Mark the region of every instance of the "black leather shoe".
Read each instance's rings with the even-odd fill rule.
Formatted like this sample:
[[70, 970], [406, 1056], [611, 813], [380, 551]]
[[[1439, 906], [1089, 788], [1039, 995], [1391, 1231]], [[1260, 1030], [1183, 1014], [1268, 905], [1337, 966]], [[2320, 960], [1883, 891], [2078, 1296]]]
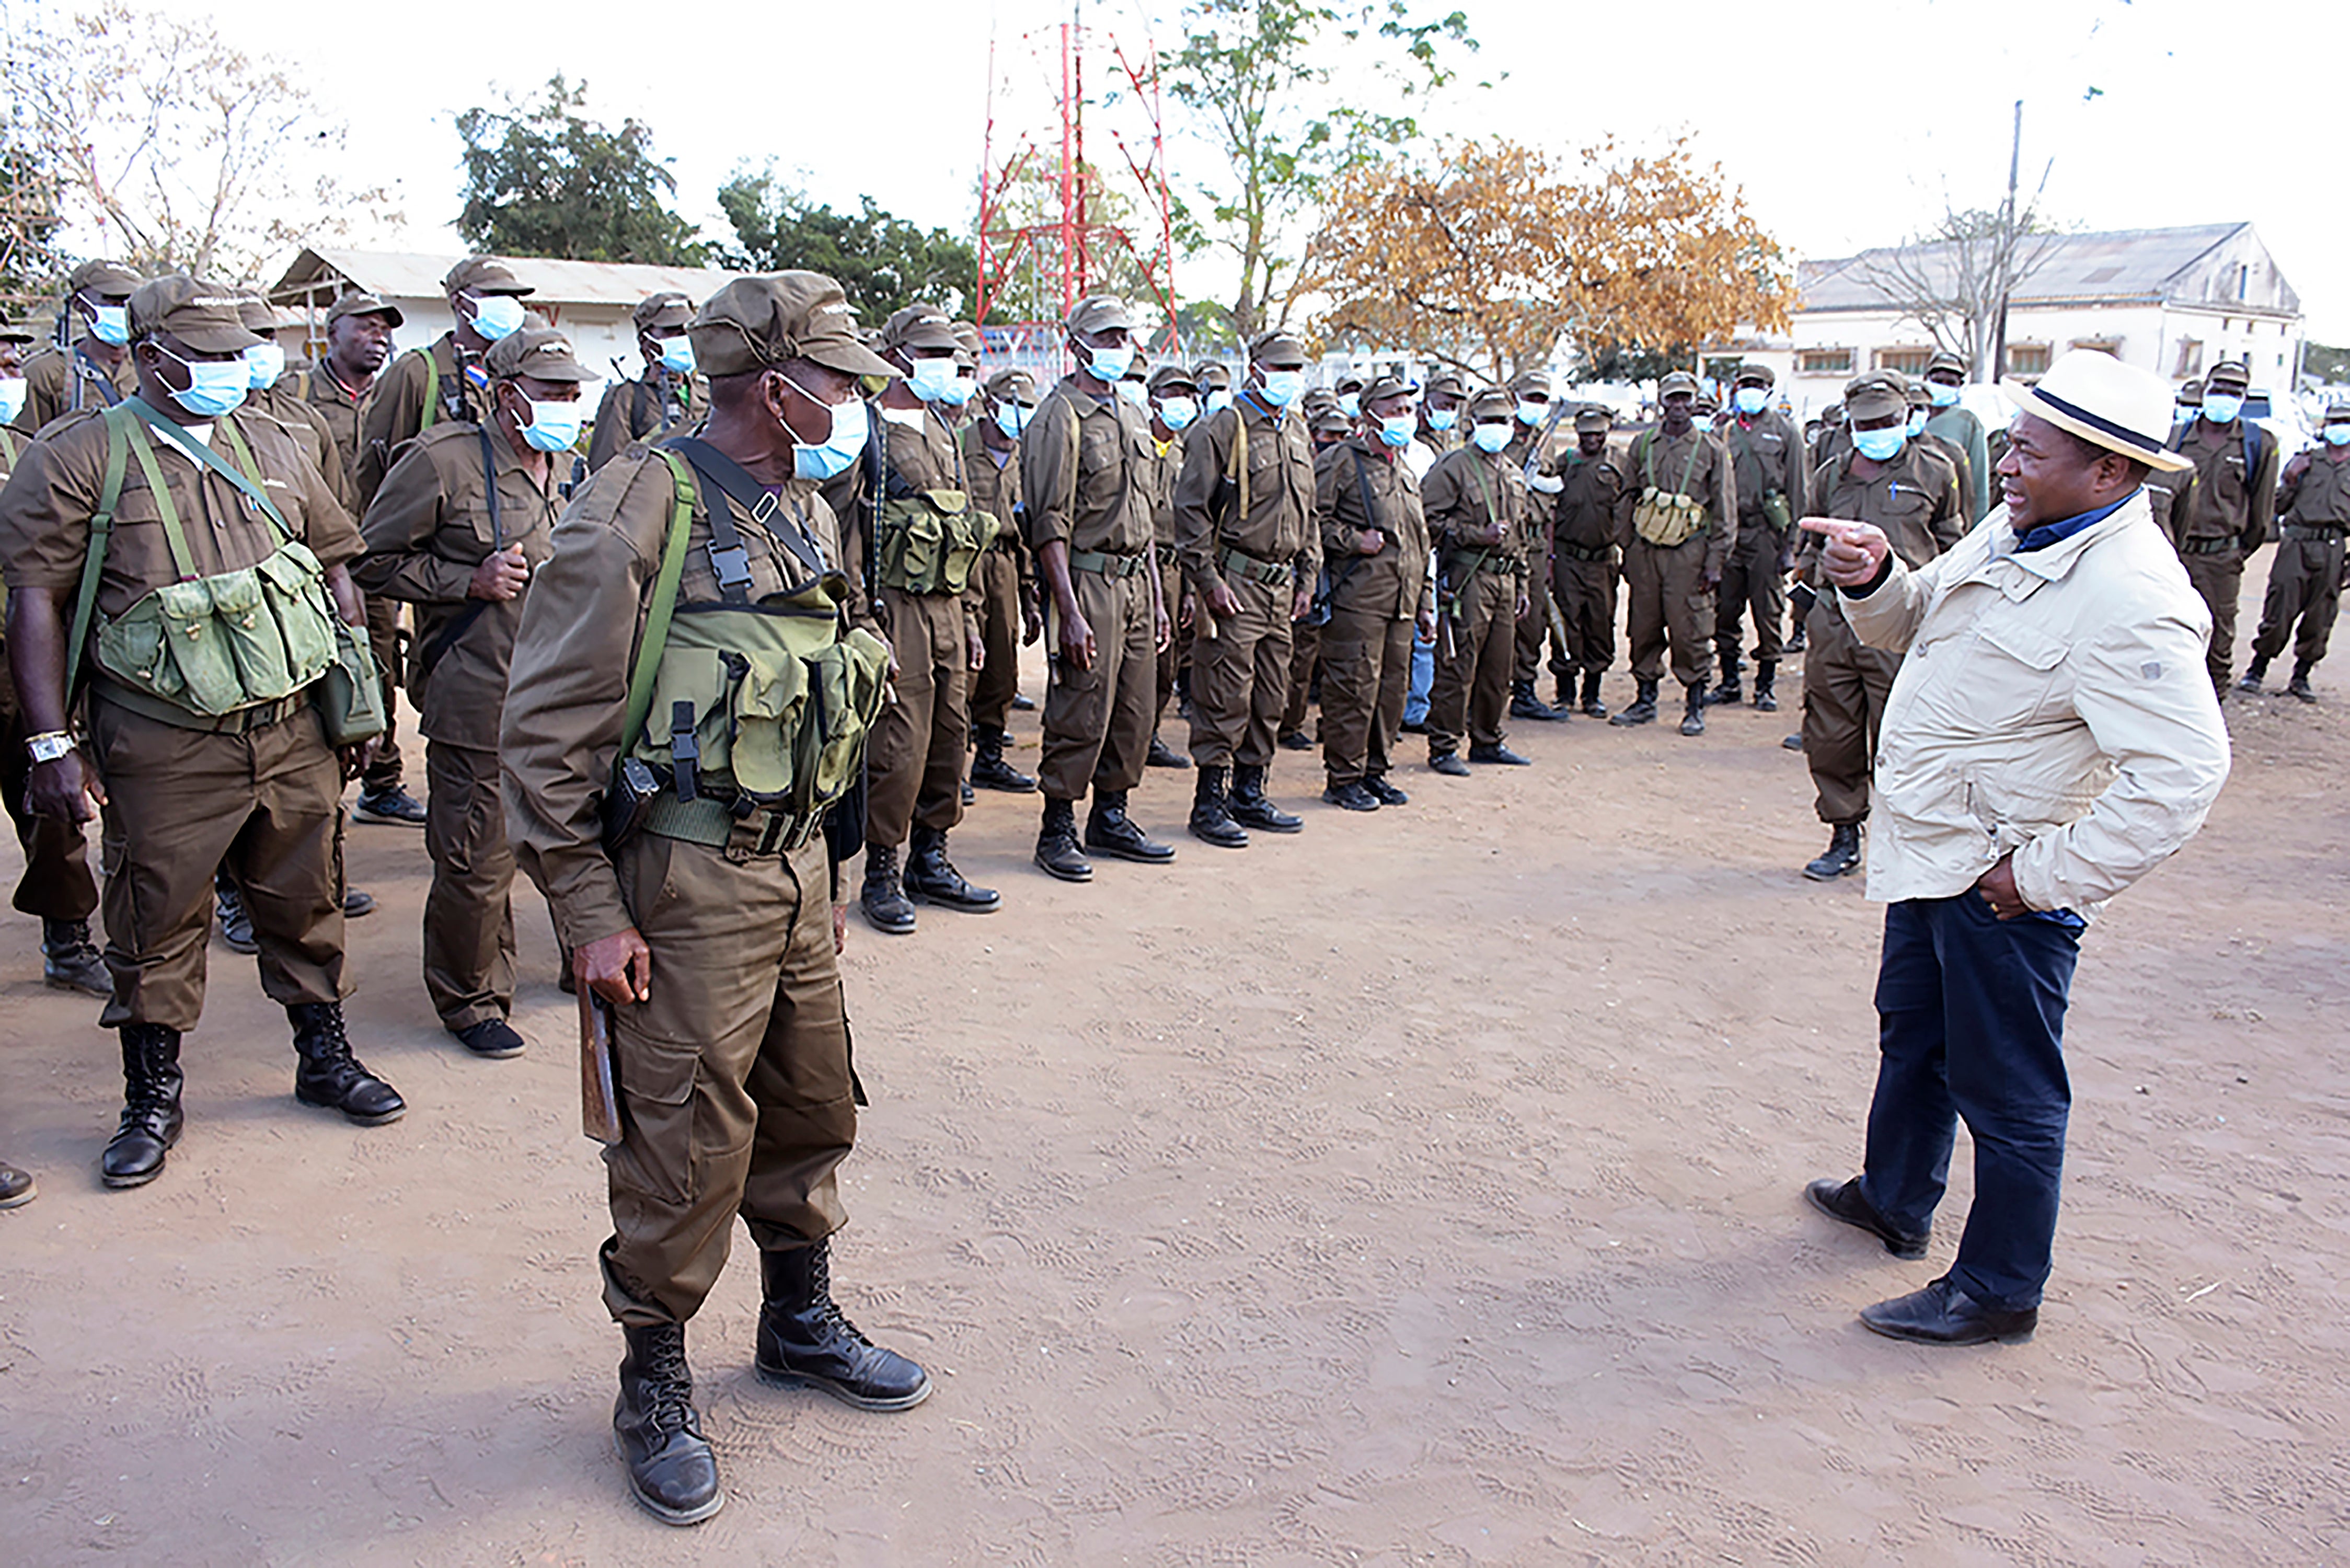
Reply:
[[1581, 682], [1581, 705], [1583, 712], [1587, 716], [1599, 719], [1607, 719], [1610, 711], [1600, 699], [1601, 673], [1597, 671], [1585, 671]]
[[1010, 705], [1014, 711], [1034, 711], [1037, 705], [1035, 700], [1022, 693], [1015, 692]]
[[847, 1319], [829, 1293], [828, 1242], [820, 1241], [806, 1247], [762, 1251], [763, 1301], [757, 1328], [754, 1366], [761, 1380], [781, 1386], [811, 1386], [858, 1409], [878, 1411], [905, 1410], [921, 1403], [932, 1390], [927, 1372], [912, 1360], [873, 1344]]
[[1701, 686], [1692, 684], [1686, 689], [1686, 705], [1683, 718], [1679, 726], [1679, 732], [1686, 737], [1701, 736], [1705, 731], [1704, 707], [1707, 700]]
[[181, 1036], [177, 1031], [155, 1024], [132, 1023], [120, 1026], [120, 1036], [125, 1083], [125, 1103], [117, 1131], [101, 1156], [101, 1176], [106, 1187], [120, 1189], [144, 1185], [161, 1173], [168, 1150], [175, 1144], [183, 1126], [181, 1096], [182, 1075], [179, 1062]]
[[1775, 692], [1776, 665], [1774, 661], [1759, 661], [1753, 700], [1753, 707], [1759, 711], [1777, 711], [1780, 706]]
[[1312, 751], [1315, 747], [1314, 740], [1303, 731], [1292, 731], [1279, 736], [1278, 744], [1283, 749], [1303, 752]]
[[1743, 701], [1742, 682], [1736, 673], [1725, 677], [1711, 691], [1702, 692], [1701, 702], [1705, 705], [1736, 705]]
[[1637, 693], [1635, 701], [1613, 716], [1608, 722], [1614, 727], [1628, 727], [1648, 723], [1657, 720], [1659, 680], [1636, 678]]
[[1381, 802], [1360, 781], [1333, 782], [1326, 784], [1323, 798], [1325, 802], [1350, 811], [1369, 812], [1379, 809]]
[[976, 797], [974, 786], [967, 778], [959, 784], [959, 797], [962, 805], [967, 808], [976, 804]]
[[1805, 1198], [1816, 1210], [1843, 1223], [1865, 1230], [1879, 1238], [1888, 1251], [1898, 1258], [1913, 1261], [1925, 1256], [1929, 1235], [1908, 1235], [1893, 1229], [1864, 1196], [1858, 1178], [1838, 1182], [1829, 1179], [1815, 1179], [1806, 1186]]
[[916, 929], [917, 915], [902, 887], [896, 847], [868, 843], [866, 867], [859, 895], [859, 907], [869, 925], [887, 934], [909, 934]]
[[1192, 765], [1191, 759], [1168, 746], [1159, 735], [1154, 732], [1146, 757], [1146, 766], [1188, 771]]
[[1968, 1345], [1996, 1342], [2015, 1344], [2031, 1340], [2036, 1329], [2038, 1307], [2002, 1311], [1989, 1307], [1956, 1288], [1947, 1274], [1917, 1292], [1865, 1307], [1858, 1316], [1866, 1328], [1887, 1337], [1936, 1345]]
[[712, 1450], [702, 1434], [691, 1397], [691, 1376], [686, 1361], [682, 1324], [623, 1329], [628, 1352], [619, 1368], [620, 1391], [613, 1418], [615, 1446], [627, 1467], [631, 1492], [641, 1506], [664, 1522], [680, 1526], [700, 1522], [720, 1511], [724, 1501]]
[[1250, 836], [1231, 813], [1226, 783], [1228, 770], [1216, 766], [1201, 766], [1196, 778], [1194, 798], [1188, 825], [1191, 834], [1215, 847], [1246, 848]]
[[1127, 815], [1128, 791], [1096, 791], [1086, 826], [1083, 844], [1087, 850], [1141, 864], [1166, 864], [1175, 858], [1175, 847], [1152, 840]]
[[101, 999], [111, 998], [111, 979], [85, 920], [44, 920], [43, 925], [43, 966], [45, 984], [53, 989], [78, 991]]
[[1541, 701], [1531, 680], [1513, 682], [1509, 712], [1512, 717], [1535, 722], [1557, 722], [1565, 716]]
[[1471, 777], [1471, 770], [1454, 751], [1431, 752], [1429, 764], [1430, 771], [1442, 775], [1455, 777]]
[[31, 1175], [4, 1161], [0, 1161], [0, 1211], [19, 1207], [32, 1200], [36, 1195], [36, 1184]]
[[351, 1053], [340, 1002], [288, 1004], [286, 1011], [295, 1031], [294, 1044], [298, 1058], [295, 1094], [300, 1104], [339, 1110], [352, 1122], [364, 1126], [384, 1125], [398, 1119], [405, 1113], [405, 1102], [390, 1085], [369, 1072]]
[[1806, 647], [1806, 630], [1802, 618], [1799, 615], [1783, 646], [1783, 651], [1787, 653], [1799, 653], [1804, 651]]
[[910, 851], [903, 876], [903, 889], [911, 899], [966, 912], [991, 913], [1001, 908], [1001, 895], [996, 889], [971, 885], [946, 857], [946, 833], [918, 826], [911, 831]]
[[1505, 744], [1497, 743], [1490, 746], [1472, 744], [1468, 754], [1469, 761], [1473, 763], [1520, 766], [1531, 765], [1530, 759], [1509, 749]]
[[1303, 819], [1276, 808], [1263, 792], [1268, 769], [1263, 764], [1235, 764], [1229, 806], [1233, 819], [1244, 827], [1281, 835], [1302, 832]]
[[346, 891], [342, 900], [342, 909], [347, 919], [361, 918], [372, 913], [378, 904], [372, 895], [363, 890], [353, 888]]
[[2309, 670], [2298, 668], [2290, 678], [2285, 688], [2287, 694], [2303, 702], [2314, 704], [2318, 701], [2309, 683]]
[[1851, 874], [1859, 868], [1862, 863], [1860, 829], [1857, 824], [1833, 825], [1831, 839], [1825, 850], [1804, 867], [1804, 876], [1814, 881], [1830, 881]]
[[1361, 785], [1383, 806], [1398, 806], [1409, 804], [1409, 797], [1406, 792], [1389, 783], [1383, 774], [1366, 774]]
[[1035, 857], [1038, 867], [1059, 880], [1086, 883], [1093, 877], [1093, 867], [1079, 848], [1074, 814], [1074, 803], [1046, 797]]
[[1400, 722], [1399, 728], [1402, 733], [1425, 735], [1428, 732], [1428, 726], [1425, 719], [1417, 720], [1406, 719]]
[[459, 1041], [473, 1054], [491, 1059], [504, 1059], [522, 1054], [526, 1047], [526, 1041], [504, 1019], [489, 1019], [452, 1031]]
[[216, 876], [216, 919], [223, 940], [233, 951], [247, 955], [257, 954], [258, 945], [249, 916], [237, 888], [225, 875]]
[[1783, 737], [1781, 743], [1783, 749], [1799, 753], [1804, 750], [1803, 737], [1799, 732]]

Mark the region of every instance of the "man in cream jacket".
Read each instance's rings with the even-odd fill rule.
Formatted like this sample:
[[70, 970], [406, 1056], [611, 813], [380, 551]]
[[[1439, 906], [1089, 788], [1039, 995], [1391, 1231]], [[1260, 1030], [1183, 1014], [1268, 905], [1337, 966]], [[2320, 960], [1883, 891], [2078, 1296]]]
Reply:
[[1960, 1117], [1976, 1145], [1976, 1196], [1951, 1269], [1923, 1290], [1866, 1308], [1861, 1321], [1877, 1334], [1937, 1345], [2030, 1338], [2050, 1267], [2070, 1093], [2062, 1050], [2063, 1023], [2081, 933], [2108, 900], [2180, 847], [2199, 828], [2230, 771], [2230, 743], [2204, 665], [2210, 618], [2152, 516], [2142, 484], [2149, 470], [2181, 466], [2162, 446], [2171, 410], [2167, 384], [2096, 351], [2074, 350], [2033, 388], [2005, 384], [2021, 410], [1997, 472], [2005, 502], [1947, 554], [1911, 572], [1872, 524], [1807, 517], [1803, 526], [1825, 536], [1822, 565], [1857, 637], [1872, 647], [1908, 653], [1888, 699], [1875, 773], [1867, 895], [1888, 905], [1876, 1001], [1880, 1016], [1880, 1066], [1859, 1178], [1812, 1182], [1806, 1197], [1828, 1216], [1873, 1232], [1896, 1257], [1922, 1258]]

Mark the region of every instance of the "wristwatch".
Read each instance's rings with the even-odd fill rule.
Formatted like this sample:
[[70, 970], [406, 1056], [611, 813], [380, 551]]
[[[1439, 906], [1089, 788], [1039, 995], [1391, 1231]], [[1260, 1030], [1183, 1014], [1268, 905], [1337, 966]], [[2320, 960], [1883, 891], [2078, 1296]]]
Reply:
[[30, 736], [26, 742], [32, 760], [36, 764], [55, 762], [74, 750], [76, 742], [68, 732], [54, 732]]

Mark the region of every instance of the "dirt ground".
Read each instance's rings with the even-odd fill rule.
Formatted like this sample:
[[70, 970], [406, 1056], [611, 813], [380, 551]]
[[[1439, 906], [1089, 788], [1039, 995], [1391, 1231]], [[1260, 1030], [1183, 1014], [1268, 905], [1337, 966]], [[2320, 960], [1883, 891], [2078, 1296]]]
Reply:
[[[472, 1061], [433, 1025], [417, 977], [421, 835], [354, 827], [350, 866], [384, 908], [354, 928], [353, 1035], [412, 1106], [399, 1125], [360, 1131], [293, 1103], [285, 1023], [225, 948], [188, 1060], [188, 1132], [153, 1186], [113, 1194], [95, 1176], [120, 1085], [94, 1005], [42, 989], [28, 921], [0, 953], [0, 1153], [39, 1172], [41, 1197], [0, 1220], [0, 1555], [14, 1563], [2306, 1563], [2350, 1555], [2350, 1067], [2349, 674], [2327, 666], [2314, 710], [2282, 697], [2229, 702], [2236, 773], [2201, 838], [2117, 905], [2087, 940], [2068, 1033], [2077, 1102], [2056, 1270], [2035, 1343], [1940, 1353], [1871, 1337], [1853, 1314], [1947, 1267], [1969, 1192], [1966, 1147], [1928, 1262], [1906, 1265], [1802, 1204], [1804, 1181], [1856, 1169], [1874, 1058], [1870, 995], [1881, 916], [1855, 882], [1815, 888], [1796, 870], [1824, 842], [1787, 712], [1719, 711], [1703, 739], [1578, 722], [1515, 728], [1536, 766], [1442, 780], [1406, 737], [1408, 806], [1357, 819], [1320, 805], [1315, 762], [1284, 754], [1274, 788], [1308, 826], [1235, 856], [1181, 834], [1191, 775], [1153, 772], [1136, 815], [1182, 847], [1169, 869], [1104, 864], [1091, 887], [1061, 886], [1030, 866], [1035, 800], [984, 795], [953, 843], [963, 870], [1005, 892], [996, 917], [928, 911], [910, 940], [852, 927], [847, 982], [872, 1107], [844, 1182], [854, 1220], [835, 1248], [838, 1293], [855, 1320], [934, 1369], [936, 1397], [895, 1417], [763, 1388], [748, 1372], [758, 1279], [744, 1241], [690, 1338], [729, 1503], [697, 1531], [666, 1530], [629, 1502], [608, 1432], [619, 1341], [597, 1299], [602, 1173], [579, 1128], [570, 1012], [536, 894], [521, 894], [525, 1057]], [[2248, 573], [2247, 639], [2266, 556]]]

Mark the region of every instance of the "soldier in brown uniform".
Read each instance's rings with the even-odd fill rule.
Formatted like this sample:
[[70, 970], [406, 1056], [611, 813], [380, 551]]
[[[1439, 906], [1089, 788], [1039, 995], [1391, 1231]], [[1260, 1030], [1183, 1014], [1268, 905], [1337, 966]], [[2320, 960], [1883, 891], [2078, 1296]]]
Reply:
[[634, 380], [616, 380], [607, 388], [595, 416], [586, 459], [589, 471], [598, 470], [633, 441], [652, 440], [673, 430], [691, 428], [706, 413], [707, 393], [695, 374], [692, 347], [686, 328], [693, 315], [692, 302], [681, 291], [660, 291], [640, 301], [631, 314], [644, 371]]
[[2262, 618], [2252, 646], [2252, 658], [2239, 690], [2258, 694], [2270, 665], [2293, 637], [2295, 659], [2286, 692], [2304, 701], [2316, 701], [2308, 679], [2314, 666], [2325, 656], [2344, 584], [2345, 533], [2350, 533], [2350, 401], [2336, 400], [2328, 407], [2319, 445], [2296, 456], [2284, 467], [2278, 504], [2281, 538], [2269, 576]]
[[[0, 499], [0, 555], [9, 584], [8, 643], [34, 763], [27, 791], [35, 810], [73, 825], [101, 810], [109, 871], [103, 899], [113, 993], [99, 1022], [120, 1032], [127, 1105], [100, 1167], [109, 1187], [151, 1181], [182, 1129], [180, 1041], [201, 1014], [213, 873], [226, 860], [255, 920], [264, 992], [286, 1006], [296, 1034], [297, 1098], [374, 1126], [403, 1113], [400, 1096], [354, 1059], [346, 1035], [339, 791], [344, 774], [314, 701], [336, 654], [330, 610], [357, 626], [361, 606], [345, 569], [361, 541], [303, 448], [275, 420], [233, 417], [250, 382], [235, 295], [176, 275], [141, 285], [128, 306], [137, 396], [107, 411], [69, 416], [26, 452]], [[68, 731], [69, 689], [88, 674], [85, 751]], [[70, 630], [86, 620], [93, 634], [78, 649]], [[272, 639], [243, 635], [266, 618]]]
[[2170, 530], [2189, 579], [2213, 617], [2206, 663], [2216, 689], [2224, 696], [2230, 684], [2238, 606], [2245, 559], [2266, 541], [2275, 520], [2280, 453], [2276, 441], [2241, 413], [2250, 377], [2245, 364], [2220, 363], [2207, 374], [2200, 419], [2173, 436], [2170, 448], [2194, 462], [2195, 473], [2176, 475]]
[[965, 476], [972, 504], [996, 519], [996, 535], [972, 569], [965, 604], [979, 626], [983, 659], [971, 688], [972, 757], [968, 783], [975, 786], [1011, 793], [1032, 793], [1037, 783], [1004, 760], [1009, 715], [1018, 696], [1019, 649], [1042, 636], [1042, 621], [1020, 532], [1019, 438], [1035, 411], [1037, 397], [1034, 378], [1025, 370], [1003, 369], [988, 378], [977, 413], [960, 437]]
[[1327, 781], [1324, 800], [1346, 809], [1364, 812], [1408, 803], [1409, 796], [1385, 778], [1402, 715], [1412, 637], [1435, 635], [1435, 587], [1428, 568], [1430, 546], [1419, 486], [1400, 457], [1418, 426], [1412, 390], [1399, 377], [1382, 373], [1366, 386], [1357, 433], [1319, 455], [1315, 469], [1316, 510], [1325, 559], [1330, 563], [1330, 619], [1324, 635], [1323, 743]]
[[1264, 792], [1284, 706], [1291, 698], [1294, 640], [1310, 604], [1322, 557], [1315, 514], [1315, 476], [1299, 404], [1307, 357], [1304, 344], [1290, 333], [1262, 333], [1252, 343], [1244, 385], [1231, 406], [1204, 417], [1190, 434], [1174, 499], [1176, 549], [1197, 607], [1192, 652], [1191, 753], [1199, 770], [1189, 828], [1197, 838], [1222, 847], [1245, 847], [1250, 826], [1279, 835], [1298, 832], [1303, 823], [1274, 805]]
[[1932, 387], [1925, 381], [1902, 377], [1902, 382], [1908, 407], [1907, 428], [1909, 440], [1943, 457], [1959, 477], [1962, 503], [1970, 504], [1973, 468], [1966, 449], [1960, 440], [1933, 430]]
[[[1550, 378], [1542, 371], [1529, 371], [1517, 376], [1508, 386], [1514, 403], [1512, 437], [1503, 455], [1534, 483], [1534, 495], [1545, 501], [1557, 493], [1555, 477], [1548, 471], [1550, 432], [1555, 428], [1549, 417], [1553, 398]], [[1537, 690], [1544, 646], [1554, 634], [1547, 586], [1530, 583], [1527, 608], [1517, 621], [1510, 716], [1541, 722], [1564, 720], [1568, 713], [1542, 701]], [[1563, 650], [1554, 662], [1565, 665]], [[1562, 673], [1560, 696], [1565, 697]]]
[[510, 1023], [515, 991], [515, 941], [511, 898], [515, 865], [500, 803], [498, 740], [509, 669], [533, 572], [549, 558], [559, 486], [579, 430], [581, 384], [594, 379], [556, 329], [526, 327], [494, 343], [484, 356], [484, 422], [440, 422], [405, 447], [368, 507], [361, 528], [369, 551], [353, 572], [367, 591], [415, 605], [418, 638], [411, 691], [427, 746], [429, 821], [424, 834], [434, 873], [423, 909], [422, 970], [425, 987], [442, 1025], [474, 1054], [498, 1059], [519, 1054], [526, 1043]]
[[[1832, 829], [1827, 848], [1804, 868], [1806, 877], [1825, 882], [1848, 874], [1861, 864], [1861, 826], [1869, 813], [1871, 774], [1879, 726], [1901, 656], [1864, 646], [1817, 573], [1821, 535], [1805, 535], [1802, 564], [1818, 597], [1810, 612], [1804, 683], [1803, 744], [1817, 794], [1816, 813]], [[1888, 535], [1893, 549], [1912, 570], [1920, 567], [1956, 543], [1967, 531], [1964, 493], [1954, 466], [1939, 450], [1908, 435], [1906, 388], [1897, 372], [1870, 372], [1849, 382], [1845, 392], [1848, 446], [1816, 470], [1811, 491], [1814, 514], [1874, 524]]]
[[1968, 500], [1967, 523], [1970, 527], [1989, 514], [1991, 504], [1991, 462], [1987, 434], [1980, 419], [1959, 400], [1969, 369], [1967, 362], [1955, 353], [1943, 351], [1934, 354], [1922, 379], [1929, 410], [1927, 431], [1959, 452], [1960, 478]]
[[1782, 655], [1786, 607], [1785, 572], [1794, 550], [1793, 519], [1804, 514], [1808, 462], [1804, 439], [1785, 415], [1768, 406], [1775, 375], [1767, 365], [1744, 364], [1733, 373], [1731, 412], [1718, 422], [1716, 432], [1732, 457], [1735, 489], [1741, 511], [1735, 546], [1726, 558], [1714, 628], [1720, 683], [1707, 696], [1710, 703], [1731, 704], [1742, 700], [1741, 648], [1745, 616], [1750, 609], [1756, 628], [1754, 706], [1763, 711], [1776, 711], [1775, 674]]
[[[341, 295], [327, 310], [328, 353], [306, 373], [305, 393], [334, 438], [338, 458], [357, 496], [359, 459], [365, 449], [365, 421], [380, 374], [389, 358], [393, 333], [405, 320], [397, 307], [371, 295], [355, 291]], [[399, 602], [383, 596], [366, 596], [369, 645], [385, 670], [382, 698], [387, 727], [375, 742], [361, 772], [352, 818], [364, 823], [423, 826], [425, 807], [405, 790], [403, 763], [398, 744], [393, 693], [403, 683]]]
[[60, 337], [70, 337], [77, 317], [88, 322], [88, 329], [68, 346], [51, 346], [30, 357], [25, 363], [26, 398], [11, 422], [17, 431], [29, 437], [63, 414], [108, 408], [135, 389], [137, 378], [127, 349], [127, 301], [140, 279], [120, 263], [94, 259], [71, 273], [59, 308]]
[[520, 301], [535, 290], [518, 281], [504, 262], [479, 255], [462, 260], [442, 279], [454, 320], [453, 327], [426, 347], [400, 356], [382, 375], [367, 412], [356, 474], [362, 505], [369, 503], [405, 442], [442, 421], [473, 422], [482, 418], [477, 400], [487, 380], [479, 360], [491, 343], [525, 326], [526, 312]]
[[[1154, 454], [1147, 418], [1115, 389], [1133, 359], [1133, 321], [1124, 300], [1097, 294], [1078, 302], [1065, 326], [1076, 369], [1047, 393], [1022, 440], [1021, 461], [1026, 539], [1050, 606], [1052, 676], [1045, 706], [1039, 781], [1045, 799], [1035, 859], [1045, 872], [1066, 881], [1089, 881], [1093, 870], [1082, 849], [1150, 865], [1172, 861], [1174, 847], [1150, 840], [1127, 815], [1128, 794], [1142, 776], [1152, 724], [1157, 652], [1170, 639], [1155, 551], [1148, 473]], [[1073, 805], [1091, 789], [1094, 797], [1079, 847]]]
[[[838, 626], [858, 603], [838, 528], [815, 484], [857, 461], [866, 432], [858, 378], [898, 373], [859, 344], [839, 286], [811, 273], [791, 272], [732, 281], [703, 306], [690, 328], [712, 400], [702, 441], [624, 451], [577, 493], [556, 529], [554, 556], [529, 592], [504, 713], [504, 798], [518, 862], [546, 896], [582, 981], [608, 1005], [623, 1137], [606, 1152], [613, 1233], [600, 1251], [605, 1303], [628, 1342], [613, 1427], [635, 1496], [652, 1513], [681, 1525], [714, 1514], [724, 1499], [694, 1407], [683, 1332], [720, 1275], [738, 1213], [761, 1251], [763, 1295], [754, 1363], [764, 1381], [810, 1384], [861, 1409], [904, 1409], [930, 1393], [923, 1369], [865, 1340], [830, 1299], [828, 1237], [846, 1220], [836, 1172], [856, 1140], [855, 1091], [836, 949], [841, 925], [827, 893], [836, 876], [816, 814], [750, 803], [726, 763], [682, 786], [676, 747], [637, 830], [608, 847], [604, 822], [621, 817], [645, 744], [629, 731], [632, 679], [657, 622], [671, 652], [687, 620], [707, 628], [681, 658], [653, 656], [647, 694], [684, 694], [704, 672], [701, 711], [723, 714], [736, 705], [706, 644], [801, 618], [761, 614], [758, 607], [844, 607], [814, 625], [831, 650], [857, 645]], [[855, 741], [855, 728], [810, 739]]]
[[[1552, 591], [1564, 620], [1566, 657], [1580, 677], [1580, 707], [1587, 716], [1605, 719], [1609, 713], [1599, 693], [1603, 673], [1613, 662], [1620, 556], [1630, 537], [1630, 516], [1634, 494], [1607, 446], [1614, 418], [1606, 407], [1589, 404], [1575, 413], [1575, 445], [1553, 460], [1552, 468], [1563, 487], [1551, 503], [1548, 551]], [[1530, 548], [1540, 550], [1544, 530], [1533, 529]]]
[[1702, 734], [1704, 690], [1711, 673], [1714, 597], [1738, 533], [1736, 492], [1730, 456], [1717, 440], [1694, 426], [1694, 406], [1700, 389], [1693, 374], [1674, 370], [1659, 381], [1660, 425], [1635, 439], [1628, 455], [1627, 482], [1639, 498], [1634, 508], [1634, 532], [1626, 552], [1630, 652], [1637, 700], [1609, 722], [1617, 726], [1652, 722], [1658, 715], [1658, 691], [1669, 643], [1671, 675], [1686, 692], [1681, 733]]
[[1439, 614], [1441, 619], [1428, 724], [1430, 768], [1440, 774], [1466, 777], [1470, 770], [1457, 753], [1463, 735], [1468, 735], [1470, 763], [1525, 765], [1528, 759], [1506, 748], [1503, 726], [1515, 657], [1515, 628], [1527, 609], [1530, 511], [1526, 483], [1519, 467], [1504, 456], [1513, 411], [1510, 395], [1497, 389], [1480, 393], [1470, 401], [1471, 441], [1441, 456], [1419, 482], [1424, 510], [1440, 563]]
[[1177, 556], [1174, 496], [1185, 453], [1185, 432], [1194, 426], [1200, 414], [1197, 388], [1186, 368], [1171, 362], [1155, 369], [1146, 382], [1153, 458], [1150, 489], [1157, 566], [1170, 636], [1159, 654], [1152, 732], [1146, 764], [1180, 770], [1192, 767], [1190, 757], [1167, 746], [1158, 731], [1190, 654], [1193, 619]]

